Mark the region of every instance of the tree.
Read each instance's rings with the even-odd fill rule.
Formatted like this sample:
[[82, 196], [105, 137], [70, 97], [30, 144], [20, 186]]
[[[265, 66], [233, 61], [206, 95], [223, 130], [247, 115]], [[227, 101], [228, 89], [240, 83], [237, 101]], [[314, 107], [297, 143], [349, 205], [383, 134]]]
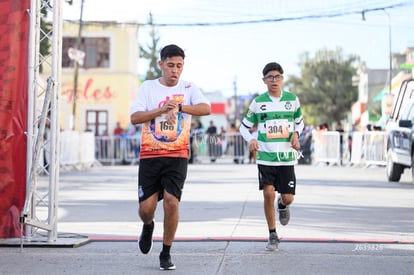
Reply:
[[140, 58], [148, 59], [149, 61], [149, 67], [146, 73], [146, 80], [156, 79], [157, 78], [161, 77], [162, 73], [159, 67], [158, 66], [158, 56], [159, 48], [158, 46], [160, 38], [154, 27], [152, 15], [150, 12], [149, 17], [149, 21], [148, 23], [151, 27], [150, 36], [151, 40], [149, 44], [146, 45], [147, 49], [143, 48], [145, 47], [140, 46]]
[[300, 56], [301, 77], [290, 76], [285, 85], [288, 89], [299, 96], [302, 108], [302, 113], [307, 124], [319, 125], [325, 123], [329, 124], [345, 119], [350, 110], [353, 103], [357, 100], [358, 94], [357, 87], [353, 86], [352, 79], [356, 72], [356, 68], [355, 64], [360, 58], [355, 55], [344, 57], [341, 47], [334, 50], [322, 49], [316, 52], [314, 57], [311, 57], [307, 51]]

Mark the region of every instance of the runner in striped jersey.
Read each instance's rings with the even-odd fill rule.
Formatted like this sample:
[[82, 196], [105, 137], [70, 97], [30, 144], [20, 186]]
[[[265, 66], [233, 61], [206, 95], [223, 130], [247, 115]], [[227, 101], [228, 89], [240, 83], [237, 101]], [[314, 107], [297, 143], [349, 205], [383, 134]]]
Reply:
[[[295, 193], [296, 181], [294, 166], [297, 162], [299, 154], [300, 144], [298, 138], [304, 127], [300, 105], [298, 97], [294, 94], [282, 89], [283, 79], [283, 69], [280, 64], [273, 62], [266, 65], [263, 70], [263, 81], [267, 86], [268, 91], [254, 98], [243, 120], [239, 130], [243, 137], [248, 143], [249, 151], [257, 151], [257, 160], [259, 176], [259, 189], [263, 190], [264, 202], [264, 210], [269, 230], [269, 239], [266, 250], [277, 250], [279, 241], [276, 230], [275, 211], [275, 204], [276, 192], [281, 194], [278, 199], [278, 204], [279, 220], [282, 225], [288, 224], [290, 217], [289, 205], [293, 202]], [[249, 129], [257, 124], [258, 132], [257, 139], [251, 135]]]

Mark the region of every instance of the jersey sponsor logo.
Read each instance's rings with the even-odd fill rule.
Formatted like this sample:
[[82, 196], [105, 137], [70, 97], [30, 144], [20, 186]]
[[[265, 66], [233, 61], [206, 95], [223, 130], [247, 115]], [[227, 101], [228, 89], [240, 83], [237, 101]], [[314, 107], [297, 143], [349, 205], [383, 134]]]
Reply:
[[178, 104], [183, 104], [184, 102], [184, 94], [175, 94], [171, 96], [173, 97], [172, 98], [176, 101], [177, 101]]
[[266, 109], [266, 105], [264, 105], [266, 104], [262, 105], [258, 108], [260, 108], [260, 110], [265, 111]]
[[293, 152], [291, 151], [283, 152], [276, 153], [276, 161], [279, 162], [286, 162], [293, 161], [295, 160], [295, 156]]
[[285, 104], [285, 109], [288, 110], [292, 109], [292, 105], [290, 101], [287, 101]]

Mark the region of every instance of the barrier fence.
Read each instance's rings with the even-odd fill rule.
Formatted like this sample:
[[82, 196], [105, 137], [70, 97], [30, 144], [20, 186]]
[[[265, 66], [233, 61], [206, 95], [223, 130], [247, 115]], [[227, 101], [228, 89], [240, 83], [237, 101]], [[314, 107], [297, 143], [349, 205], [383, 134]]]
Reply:
[[338, 165], [342, 163], [341, 149], [343, 148], [343, 144], [341, 144], [341, 137], [339, 132], [335, 132], [316, 132], [314, 140], [314, 162], [323, 162], [331, 164], [336, 164]]
[[314, 153], [313, 160], [315, 164], [322, 163], [333, 165], [339, 165], [346, 164], [367, 166], [374, 165], [386, 166], [387, 134], [383, 131], [371, 131], [347, 133], [341, 133], [334, 131], [326, 131], [322, 132], [316, 133], [314, 139]]
[[[326, 131], [324, 132], [314, 132], [312, 136], [312, 142], [307, 143], [308, 148], [302, 148], [302, 161], [305, 157], [307, 162], [299, 161], [299, 163], [333, 165], [386, 165], [386, 132], [379, 131], [367, 132], [341, 133], [334, 131]], [[60, 136], [60, 167], [72, 167], [79, 169], [96, 164], [100, 165], [135, 164], [139, 163], [140, 140], [138, 136], [125, 137], [109, 136], [93, 136], [93, 132], [85, 132], [63, 131]], [[190, 163], [216, 162], [229, 161], [238, 164], [255, 162], [255, 156], [248, 151], [247, 144], [239, 133], [219, 135], [206, 135], [202, 133], [190, 136]]]
[[353, 160], [351, 156], [351, 163], [353, 164], [370, 166], [368, 165], [379, 165], [384, 166], [386, 165], [387, 137], [386, 133], [383, 131], [372, 131], [368, 132], [364, 132], [353, 137], [352, 156], [356, 155]]
[[[198, 163], [206, 161], [214, 162], [219, 160], [232, 159], [236, 163], [242, 163], [249, 158], [249, 156], [246, 143], [240, 134], [212, 135], [197, 134], [190, 137], [190, 163]], [[139, 162], [140, 138], [135, 136], [129, 137], [100, 136], [102, 137], [95, 137], [95, 154], [96, 160], [103, 164], [135, 164]]]
[[[60, 134], [60, 156], [59, 160], [60, 168], [65, 169], [78, 169], [78, 170], [89, 167], [93, 165], [101, 165], [95, 155], [95, 138], [93, 133], [91, 132], [62, 131]], [[50, 155], [42, 150], [40, 158], [40, 167], [46, 167], [43, 168], [44, 172], [50, 171], [49, 170], [50, 161], [48, 157]], [[46, 137], [44, 149], [47, 153], [49, 150], [49, 141]]]

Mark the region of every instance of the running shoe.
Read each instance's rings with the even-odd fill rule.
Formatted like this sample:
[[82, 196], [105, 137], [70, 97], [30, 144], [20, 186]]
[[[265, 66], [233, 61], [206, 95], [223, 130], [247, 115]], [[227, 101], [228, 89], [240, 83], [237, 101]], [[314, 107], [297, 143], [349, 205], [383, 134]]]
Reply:
[[151, 224], [145, 225], [144, 223], [142, 230], [142, 231], [139, 242], [139, 247], [141, 251], [143, 254], [147, 254], [151, 251], [153, 243], [152, 238], [153, 233], [154, 229], [154, 221], [152, 221]]
[[280, 242], [276, 232], [271, 232], [269, 236], [269, 238], [268, 242], [266, 246], [266, 250], [269, 251], [274, 251], [278, 250], [278, 246], [279, 242]]
[[279, 197], [278, 200], [278, 205], [279, 219], [280, 223], [284, 226], [288, 224], [290, 219], [290, 213], [289, 206], [285, 206], [283, 209], [279, 208], [279, 206], [281, 202], [281, 197]]
[[169, 255], [163, 255], [161, 252], [159, 257], [160, 261], [160, 270], [175, 270], [176, 268], [176, 267], [171, 261], [171, 256]]

